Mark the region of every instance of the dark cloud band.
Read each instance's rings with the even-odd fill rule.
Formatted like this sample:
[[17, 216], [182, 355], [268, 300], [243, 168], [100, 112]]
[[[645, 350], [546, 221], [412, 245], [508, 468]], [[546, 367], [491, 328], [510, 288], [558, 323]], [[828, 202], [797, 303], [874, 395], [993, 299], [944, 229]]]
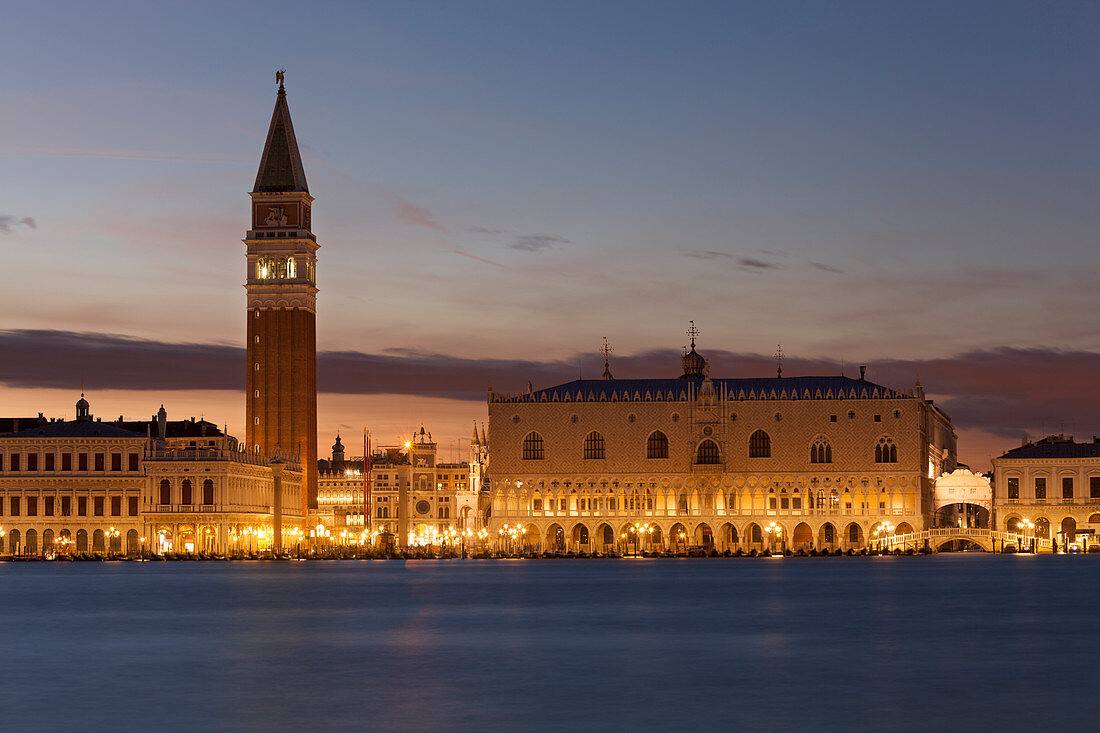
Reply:
[[[1100, 390], [1095, 389], [1095, 375], [1100, 372], [1100, 354], [1091, 352], [1000, 348], [929, 360], [884, 360], [871, 363], [868, 378], [877, 383], [906, 390], [920, 377], [928, 394], [935, 397], [961, 429], [978, 429], [1009, 438], [1067, 429], [1100, 432]], [[243, 389], [245, 352], [242, 347], [216, 344], [182, 344], [125, 338], [117, 335], [39, 330], [0, 330], [0, 382], [12, 387], [85, 389], [178, 390]], [[484, 400], [487, 386], [513, 392], [526, 389], [528, 380], [537, 388], [576, 379], [580, 375], [593, 379], [602, 372], [602, 363], [594, 354], [561, 361], [474, 359], [397, 349], [380, 355], [349, 351], [321, 352], [318, 356], [318, 385], [321, 392], [352, 394], [406, 394], [466, 400]], [[620, 378], [673, 378], [679, 374], [679, 351], [662, 349], [614, 359], [611, 370]], [[774, 374], [775, 363], [770, 357], [710, 349], [703, 351], [717, 376], [760, 376]], [[784, 374], [840, 374], [840, 364], [827, 360], [789, 358], [784, 361]], [[857, 365], [847, 366], [848, 375], [858, 375]]]

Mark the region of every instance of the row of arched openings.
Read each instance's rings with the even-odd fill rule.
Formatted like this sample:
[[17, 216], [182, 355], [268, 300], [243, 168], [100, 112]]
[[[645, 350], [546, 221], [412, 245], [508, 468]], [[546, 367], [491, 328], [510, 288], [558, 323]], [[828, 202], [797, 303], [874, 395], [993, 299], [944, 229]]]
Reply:
[[[190, 505], [194, 504], [193, 482], [189, 478], [183, 480], [180, 485], [180, 505]], [[204, 479], [202, 487], [201, 505], [214, 505], [214, 484], [212, 479]], [[159, 493], [159, 503], [165, 505], [172, 504], [172, 493], [171, 484], [168, 479], [164, 479], [160, 482]]]
[[[669, 457], [669, 441], [666, 434], [657, 429], [648, 436], [646, 446], [646, 459], [660, 459]], [[771, 458], [771, 437], [765, 430], [756, 430], [749, 438], [749, 458]], [[525, 436], [522, 448], [523, 460], [543, 460], [545, 456], [543, 437], [537, 432], [532, 431]], [[583, 447], [583, 459], [604, 459], [606, 455], [605, 438], [597, 431], [592, 431], [586, 436]], [[697, 448], [695, 463], [701, 465], [712, 465], [721, 463], [719, 447], [715, 441], [706, 438]], [[833, 463], [833, 454], [830, 442], [825, 436], [818, 436], [812, 445], [810, 451], [810, 462], [816, 464]], [[897, 463], [897, 448], [890, 437], [880, 438], [875, 450], [875, 463]]]
[[[108, 537], [104, 530], [98, 529], [92, 532], [90, 538], [87, 530], [81, 529], [76, 532], [75, 541], [69, 529], [63, 529], [56, 533], [51, 529], [42, 530], [41, 535], [34, 529], [29, 529], [22, 533], [18, 530], [13, 530], [0, 537], [0, 553], [35, 555], [66, 546], [77, 552], [123, 552], [123, 535]], [[132, 554], [140, 551], [140, 539], [137, 529], [130, 529], [125, 535], [126, 552]]]

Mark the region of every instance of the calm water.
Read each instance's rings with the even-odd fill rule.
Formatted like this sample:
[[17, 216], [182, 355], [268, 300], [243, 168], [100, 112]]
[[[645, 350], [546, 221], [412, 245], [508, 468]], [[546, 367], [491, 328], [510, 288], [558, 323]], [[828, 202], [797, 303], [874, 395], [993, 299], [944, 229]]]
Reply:
[[868, 558], [247, 563], [0, 564], [0, 730], [482, 730], [842, 730], [1018, 730], [1100, 726], [1094, 695], [1100, 674], [1097, 607], [1100, 556], [943, 555], [926, 558]]

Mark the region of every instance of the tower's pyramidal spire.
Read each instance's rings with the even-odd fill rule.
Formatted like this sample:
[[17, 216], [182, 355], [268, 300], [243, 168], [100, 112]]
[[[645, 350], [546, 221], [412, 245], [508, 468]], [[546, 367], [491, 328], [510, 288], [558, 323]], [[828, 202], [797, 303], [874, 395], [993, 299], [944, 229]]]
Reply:
[[257, 193], [308, 192], [308, 187], [283, 85], [280, 83], [275, 106], [253, 191]]

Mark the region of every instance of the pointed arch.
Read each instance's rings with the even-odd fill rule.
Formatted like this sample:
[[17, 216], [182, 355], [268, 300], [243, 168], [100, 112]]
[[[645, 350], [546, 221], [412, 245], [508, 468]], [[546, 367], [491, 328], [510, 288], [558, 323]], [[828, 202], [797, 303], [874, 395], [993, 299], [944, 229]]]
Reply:
[[891, 437], [886, 436], [880, 437], [875, 447], [875, 463], [897, 463], [898, 459], [897, 447]]
[[659, 430], [655, 430], [648, 436], [647, 440], [646, 455], [647, 459], [667, 459], [669, 456], [669, 442], [666, 434]]
[[771, 458], [771, 442], [770, 435], [761, 428], [751, 434], [749, 441], [749, 458]]
[[716, 442], [711, 439], [705, 439], [698, 445], [696, 453], [695, 462], [698, 465], [716, 465], [721, 462], [721, 458], [719, 448]]
[[819, 435], [814, 440], [811, 446], [810, 453], [810, 462], [814, 464], [824, 464], [833, 462], [831, 444], [827, 436], [823, 435]]
[[604, 436], [597, 431], [591, 431], [585, 438], [583, 449], [584, 451], [583, 455], [584, 459], [604, 459], [606, 456]]
[[544, 460], [544, 445], [542, 435], [535, 431], [531, 431], [525, 436], [522, 446], [522, 456], [523, 460]]

